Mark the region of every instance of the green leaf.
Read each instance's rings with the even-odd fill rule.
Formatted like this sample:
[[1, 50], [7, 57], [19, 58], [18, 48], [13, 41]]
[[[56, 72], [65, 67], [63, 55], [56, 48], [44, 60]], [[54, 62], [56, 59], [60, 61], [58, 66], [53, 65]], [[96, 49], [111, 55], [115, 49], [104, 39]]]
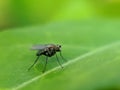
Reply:
[[[102, 90], [106, 89], [111, 90], [116, 90], [116, 88], [120, 88], [119, 86], [120, 84], [119, 82], [120, 78], [119, 79], [120, 74], [119, 70], [120, 66], [119, 67], [120, 61], [119, 62], [120, 56], [119, 57], [120, 52], [120, 47], [120, 43], [116, 43], [114, 44], [105, 46], [105, 47], [100, 48], [88, 53], [71, 60], [63, 65], [67, 67], [65, 69], [60, 71], [59, 68], [55, 68], [44, 74], [34, 78], [22, 84], [16, 88], [13, 89], [17, 89], [22, 88], [21, 90], [27, 90], [25, 89], [31, 90], [35, 89], [37, 90], [43, 88], [41, 89], [48, 90], [48, 89], [55, 90], [67, 90], [65, 89], [74, 90]], [[104, 56], [105, 54], [106, 56], [106, 57]]]
[[[119, 32], [120, 26], [120, 22], [118, 21], [104, 21], [100, 20], [98, 21], [92, 21], [70, 22], [65, 22], [49, 24], [44, 26], [38, 26], [34, 27], [22, 28], [11, 30], [4, 31], [0, 33], [1, 42], [0, 47], [0, 90], [7, 90], [11, 89], [16, 90], [16, 89], [27, 90], [39, 90], [37, 89], [45, 90], [49, 89], [54, 90], [67, 90], [65, 89], [74, 90], [92, 90], [94, 89], [99, 90], [114, 89], [118, 88], [119, 90], [120, 80], [120, 71], [119, 73], [120, 65], [119, 67], [120, 61], [119, 62], [120, 56], [120, 34], [120, 30]], [[55, 57], [53, 57], [49, 58], [49, 63], [48, 63], [46, 72], [44, 74], [41, 72], [44, 66], [45, 57], [44, 56], [40, 57], [39, 61], [30, 71], [26, 71], [34, 61], [36, 57], [35, 55], [36, 53], [35, 51], [31, 51], [29, 50], [32, 45], [37, 44], [43, 44], [47, 43], [62, 44], [62, 50], [63, 56], [69, 61], [65, 62], [63, 61], [59, 55], [59, 58], [65, 69], [61, 69], [59, 65], [58, 65]]]

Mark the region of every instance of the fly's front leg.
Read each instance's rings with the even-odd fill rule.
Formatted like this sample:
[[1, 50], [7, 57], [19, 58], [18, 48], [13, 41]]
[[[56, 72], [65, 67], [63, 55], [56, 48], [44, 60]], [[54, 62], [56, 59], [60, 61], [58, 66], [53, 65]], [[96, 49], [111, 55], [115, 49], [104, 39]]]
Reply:
[[63, 56], [60, 50], [60, 55], [63, 60], [66, 61], [67, 61]]
[[63, 67], [60, 62], [58, 58], [57, 53], [56, 56], [58, 63], [61, 67], [62, 69]]

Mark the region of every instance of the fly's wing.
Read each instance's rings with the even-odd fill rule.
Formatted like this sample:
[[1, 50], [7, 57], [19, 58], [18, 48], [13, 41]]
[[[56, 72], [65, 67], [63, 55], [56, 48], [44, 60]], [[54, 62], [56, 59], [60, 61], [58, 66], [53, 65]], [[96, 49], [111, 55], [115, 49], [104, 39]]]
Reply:
[[43, 45], [35, 45], [31, 47], [31, 50], [42, 50], [48, 47], [50, 47], [54, 45], [55, 44], [45, 44]]
[[31, 50], [42, 50], [46, 48], [46, 45], [35, 45], [31, 47]]

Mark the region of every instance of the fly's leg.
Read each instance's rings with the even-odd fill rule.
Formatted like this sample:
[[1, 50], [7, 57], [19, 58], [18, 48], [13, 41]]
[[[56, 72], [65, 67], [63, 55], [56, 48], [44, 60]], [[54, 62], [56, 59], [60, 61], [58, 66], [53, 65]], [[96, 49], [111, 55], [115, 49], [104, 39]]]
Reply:
[[34, 62], [28, 69], [28, 71], [36, 64], [40, 56], [37, 56], [36, 60]]
[[63, 67], [60, 62], [58, 58], [57, 53], [56, 56], [58, 63], [61, 67], [62, 69]]
[[60, 50], [60, 55], [64, 61], [67, 61], [63, 56]]
[[48, 57], [46, 55], [46, 60], [44, 68], [42, 72], [44, 73], [45, 72], [48, 59]]

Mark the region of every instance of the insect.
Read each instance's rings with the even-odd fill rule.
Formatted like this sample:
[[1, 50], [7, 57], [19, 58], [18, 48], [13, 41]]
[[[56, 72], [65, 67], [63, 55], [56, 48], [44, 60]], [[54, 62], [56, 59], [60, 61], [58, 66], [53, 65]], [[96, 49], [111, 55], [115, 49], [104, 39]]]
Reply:
[[48, 57], [53, 57], [51, 56], [56, 55], [57, 61], [58, 63], [61, 67], [62, 69], [63, 67], [60, 62], [56, 53], [57, 52], [59, 52], [61, 57], [62, 57], [63, 60], [67, 60], [63, 58], [65, 57], [62, 56], [61, 49], [61, 45], [50, 44], [46, 44], [44, 45], [35, 45], [30, 49], [35, 50], [37, 50], [36, 56], [37, 56], [36, 60], [34, 62], [29, 68], [28, 70], [30, 70], [37, 62], [40, 56], [42, 55], [46, 56], [46, 59], [44, 68], [42, 72], [45, 72], [47, 63], [48, 61]]

